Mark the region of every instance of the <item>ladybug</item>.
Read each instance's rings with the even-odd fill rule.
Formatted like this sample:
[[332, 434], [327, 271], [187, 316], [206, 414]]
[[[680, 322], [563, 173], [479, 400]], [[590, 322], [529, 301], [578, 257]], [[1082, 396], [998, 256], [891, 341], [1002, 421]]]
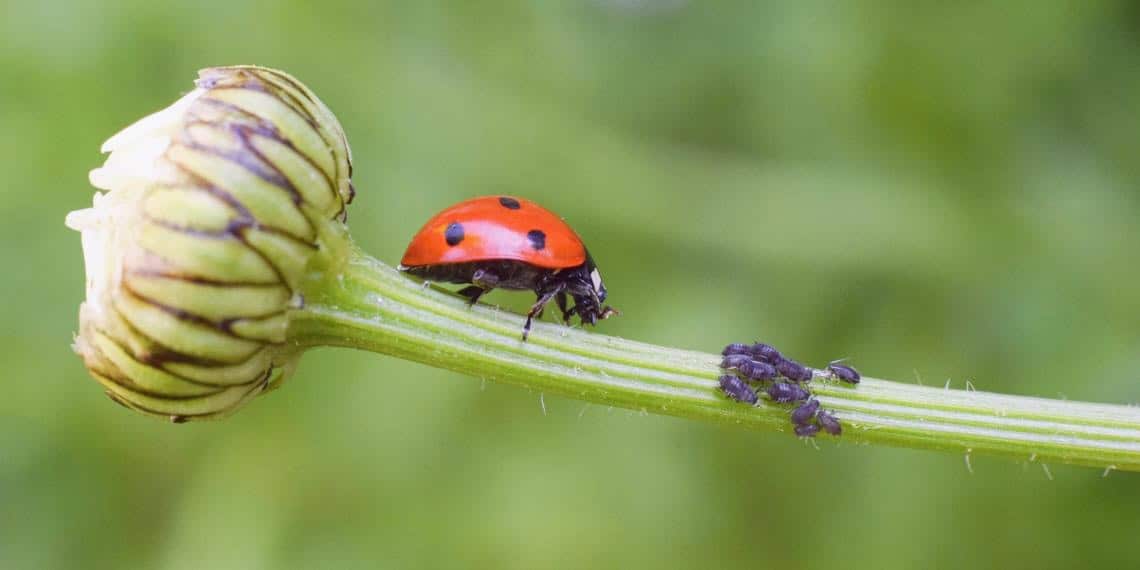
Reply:
[[[397, 269], [427, 280], [471, 285], [458, 291], [472, 306], [485, 294], [496, 288], [534, 291], [538, 298], [527, 314], [522, 336], [526, 340], [535, 317], [541, 317], [544, 307], [552, 300], [556, 301], [566, 325], [576, 313], [584, 324], [593, 324], [618, 313], [615, 309], [603, 305], [607, 294], [598, 269], [578, 234], [558, 216], [531, 201], [511, 196], [485, 196], [464, 201], [449, 207], [432, 217], [413, 237]], [[568, 297], [574, 298], [574, 306], [568, 308]]]

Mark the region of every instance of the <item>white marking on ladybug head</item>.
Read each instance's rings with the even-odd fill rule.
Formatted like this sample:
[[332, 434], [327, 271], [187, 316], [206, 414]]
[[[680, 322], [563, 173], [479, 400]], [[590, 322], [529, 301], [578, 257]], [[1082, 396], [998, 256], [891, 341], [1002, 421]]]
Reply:
[[596, 268], [591, 272], [590, 276], [593, 286], [596, 291], [600, 291], [603, 290], [602, 280], [599, 272], [597, 268]]

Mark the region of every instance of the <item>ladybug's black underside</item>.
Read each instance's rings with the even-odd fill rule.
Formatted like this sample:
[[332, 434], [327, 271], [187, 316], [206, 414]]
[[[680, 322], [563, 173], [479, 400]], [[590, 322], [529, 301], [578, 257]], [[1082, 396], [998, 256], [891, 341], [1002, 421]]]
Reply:
[[[512, 290], [533, 290], [539, 298], [529, 312], [523, 335], [524, 341], [529, 333], [533, 317], [541, 315], [546, 304], [554, 300], [562, 313], [563, 321], [567, 323], [574, 314], [579, 315], [582, 323], [592, 325], [616, 312], [609, 307], [601, 307], [607, 293], [597, 277], [597, 269], [589, 257], [585, 264], [565, 269], [548, 269], [513, 260], [495, 260], [419, 266], [401, 266], [401, 270], [426, 280], [471, 285], [457, 292], [474, 304], [483, 295], [496, 288]], [[572, 297], [576, 305], [568, 308], [568, 297]]]
[[402, 269], [408, 273], [430, 281], [464, 284], [474, 283], [473, 278], [476, 271], [490, 271], [499, 278], [495, 288], [512, 290], [536, 290], [540, 281], [547, 279], [554, 270], [541, 268], [520, 261], [508, 260], [493, 260], [472, 262], [406, 267]]

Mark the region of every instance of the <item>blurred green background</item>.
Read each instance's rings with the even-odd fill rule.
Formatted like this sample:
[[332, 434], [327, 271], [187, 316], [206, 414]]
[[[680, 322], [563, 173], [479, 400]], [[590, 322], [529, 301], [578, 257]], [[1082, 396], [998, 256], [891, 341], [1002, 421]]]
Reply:
[[[711, 352], [730, 341], [763, 338], [810, 364], [845, 356], [873, 376], [1002, 392], [1120, 403], [1140, 402], [1140, 10], [1135, 2], [1053, 1], [974, 3], [615, 0], [466, 2], [202, 1], [175, 7], [152, 1], [8, 1], [0, 5], [0, 254], [5, 270], [0, 283], [0, 568], [489, 568], [774, 567], [778, 568], [1133, 567], [1140, 562], [1140, 478], [1127, 474], [1050, 466], [974, 457], [972, 475], [961, 456], [820, 442], [818, 450], [793, 438], [591, 406], [536, 394], [380, 356], [329, 349], [308, 354], [292, 381], [225, 422], [175, 426], [132, 414], [107, 400], [68, 348], [84, 286], [79, 236], [62, 225], [64, 214], [91, 202], [86, 172], [101, 163], [98, 146], [115, 131], [190, 89], [198, 67], [255, 62], [288, 70], [312, 87], [339, 116], [354, 147], [358, 196], [349, 216], [354, 236], [369, 251], [393, 264], [424, 219], [448, 204], [483, 193], [512, 193], [534, 199], [569, 219], [588, 242], [622, 317], [601, 324], [600, 332]], [[498, 293], [489, 300], [518, 308], [530, 297]]]

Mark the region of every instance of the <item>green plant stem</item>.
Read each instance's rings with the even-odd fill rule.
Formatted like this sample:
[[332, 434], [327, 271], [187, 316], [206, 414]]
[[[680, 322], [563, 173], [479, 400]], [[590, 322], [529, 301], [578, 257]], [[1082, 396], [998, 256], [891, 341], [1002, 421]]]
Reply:
[[[486, 305], [467, 307], [463, 298], [420, 285], [354, 247], [347, 263], [335, 278], [313, 283], [306, 289], [306, 307], [296, 310], [289, 331], [299, 348], [327, 345], [351, 347], [387, 354], [478, 377], [599, 404], [760, 429], [789, 432], [788, 407], [767, 403], [750, 406], [727, 400], [718, 389], [718, 355], [645, 344], [548, 323], [537, 323], [528, 343], [520, 340], [522, 317]], [[1140, 470], [1140, 408], [928, 387], [867, 378], [854, 387], [816, 377], [810, 385], [825, 409], [835, 410], [846, 429], [841, 437], [846, 442], [880, 444], [960, 453], [998, 455], [1031, 462], [1072, 464], [1133, 471]]]

